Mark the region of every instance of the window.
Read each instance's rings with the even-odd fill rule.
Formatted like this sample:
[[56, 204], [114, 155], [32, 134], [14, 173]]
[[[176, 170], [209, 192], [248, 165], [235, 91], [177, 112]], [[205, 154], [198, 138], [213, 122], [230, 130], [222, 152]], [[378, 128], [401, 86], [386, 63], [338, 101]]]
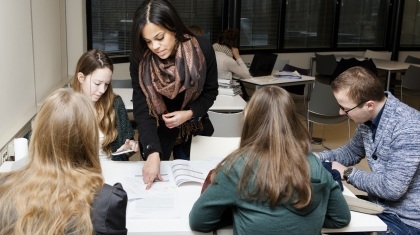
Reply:
[[[138, 7], [143, 2], [140, 0], [86, 0], [87, 12], [88, 49], [96, 48], [105, 51], [112, 59], [115, 63], [128, 61], [128, 57], [130, 53], [130, 36], [133, 16]], [[216, 40], [221, 29], [221, 0], [204, 1], [200, 0], [172, 0], [171, 2], [178, 12], [184, 23], [187, 26], [194, 24], [202, 27], [205, 32], [204, 36], [209, 38], [212, 41]]]
[[[212, 43], [216, 42], [220, 31], [225, 28], [233, 27], [240, 29], [240, 49], [242, 54], [253, 53], [258, 51], [281, 52], [297, 52], [347, 50], [375, 48], [375, 50], [391, 50], [393, 41], [389, 39], [393, 25], [389, 19], [395, 19], [396, 9], [393, 5], [395, 1], [383, 0], [214, 0], [210, 1], [196, 0], [169, 0], [177, 10], [185, 25], [200, 25], [204, 30], [204, 34]], [[115, 62], [127, 62], [130, 51], [130, 35], [133, 14], [143, 0], [86, 0], [87, 8], [88, 49], [97, 48], [106, 51]], [[416, 0], [406, 0], [405, 4], [401, 42], [402, 46], [420, 46], [420, 16], [420, 3]]]
[[386, 30], [389, 8], [387, 0], [342, 0], [340, 7], [340, 16], [338, 38], [338, 47], [385, 47]]
[[400, 45], [403, 47], [420, 47], [420, 2], [417, 0], [406, 0], [404, 4], [404, 9], [402, 27], [401, 32]]
[[114, 59], [123, 58], [127, 58], [130, 52], [130, 43], [129, 39], [130, 35], [132, 20], [134, 13], [141, 1], [132, 1], [124, 0], [126, 1], [108, 0], [87, 0], [88, 24], [88, 49], [96, 48], [105, 51], [108, 55]]
[[333, 32], [335, 8], [335, 0], [288, 0], [286, 3], [284, 48], [330, 48], [333, 44], [332, 38]]
[[278, 49], [277, 43], [278, 43], [277, 37], [279, 29], [278, 20], [278, 0], [243, 0], [241, 3], [240, 32], [240, 45], [241, 49]]

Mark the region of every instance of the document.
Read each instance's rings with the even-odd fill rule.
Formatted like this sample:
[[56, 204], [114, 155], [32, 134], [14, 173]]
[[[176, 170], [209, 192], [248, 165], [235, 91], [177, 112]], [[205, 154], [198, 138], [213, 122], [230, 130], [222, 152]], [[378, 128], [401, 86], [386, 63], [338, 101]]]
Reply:
[[152, 186], [149, 190], [146, 190], [146, 184], [144, 184], [140, 169], [136, 167], [127, 169], [128, 175], [121, 180], [124, 189], [127, 193], [128, 198], [127, 217], [133, 219], [171, 219], [180, 218], [181, 214], [180, 209], [176, 207], [175, 199], [176, 189], [184, 184], [192, 183], [201, 185], [204, 182], [207, 175], [210, 170], [216, 167], [218, 161], [198, 161], [174, 160], [166, 164], [161, 164], [161, 177], [165, 180], [161, 181], [155, 180]]

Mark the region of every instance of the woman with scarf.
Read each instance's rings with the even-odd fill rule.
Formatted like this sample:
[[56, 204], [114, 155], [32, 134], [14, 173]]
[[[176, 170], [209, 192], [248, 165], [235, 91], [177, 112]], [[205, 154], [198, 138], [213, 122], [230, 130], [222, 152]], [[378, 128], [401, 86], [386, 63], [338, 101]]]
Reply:
[[146, 161], [142, 170], [144, 182], [149, 190], [154, 180], [163, 180], [160, 174], [160, 160], [169, 160], [172, 150], [175, 159], [180, 158], [188, 158], [191, 135], [206, 131], [203, 124], [206, 119], [208, 109], [212, 106], [218, 93], [217, 66], [214, 51], [210, 42], [202, 37], [195, 37], [182, 22], [179, 16], [171, 4], [165, 0], [145, 0], [136, 11], [133, 20], [131, 40], [130, 72], [133, 88], [133, 102], [135, 119], [138, 124], [139, 138], [142, 145], [143, 157]]

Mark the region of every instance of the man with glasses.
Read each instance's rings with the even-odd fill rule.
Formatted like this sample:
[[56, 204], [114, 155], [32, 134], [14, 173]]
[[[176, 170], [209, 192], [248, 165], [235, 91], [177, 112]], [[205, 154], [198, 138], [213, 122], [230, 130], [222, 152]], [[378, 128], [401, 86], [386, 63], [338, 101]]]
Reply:
[[[324, 151], [317, 154], [321, 160], [333, 161], [333, 168], [340, 172], [343, 179], [358, 189], [367, 192], [369, 200], [382, 206], [386, 210], [378, 216], [388, 225], [388, 230], [385, 234], [420, 234], [420, 169], [419, 165], [420, 157], [420, 112], [402, 103], [389, 92], [384, 92], [381, 82], [373, 73], [361, 67], [352, 67], [338, 76], [331, 85], [335, 97], [340, 106], [340, 114], [346, 115], [359, 125], [353, 138], [345, 145], [337, 149]], [[371, 171], [367, 172], [352, 166], [358, 163], [366, 157]]]

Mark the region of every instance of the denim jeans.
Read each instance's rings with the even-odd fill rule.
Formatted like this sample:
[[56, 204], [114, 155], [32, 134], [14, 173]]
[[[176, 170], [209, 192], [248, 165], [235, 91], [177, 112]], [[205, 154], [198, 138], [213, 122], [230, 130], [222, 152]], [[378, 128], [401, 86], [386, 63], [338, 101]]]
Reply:
[[420, 229], [404, 224], [399, 218], [398, 216], [392, 213], [383, 213], [378, 215], [378, 216], [387, 226], [387, 231], [385, 232], [379, 232], [376, 234], [381, 235], [420, 235]]

